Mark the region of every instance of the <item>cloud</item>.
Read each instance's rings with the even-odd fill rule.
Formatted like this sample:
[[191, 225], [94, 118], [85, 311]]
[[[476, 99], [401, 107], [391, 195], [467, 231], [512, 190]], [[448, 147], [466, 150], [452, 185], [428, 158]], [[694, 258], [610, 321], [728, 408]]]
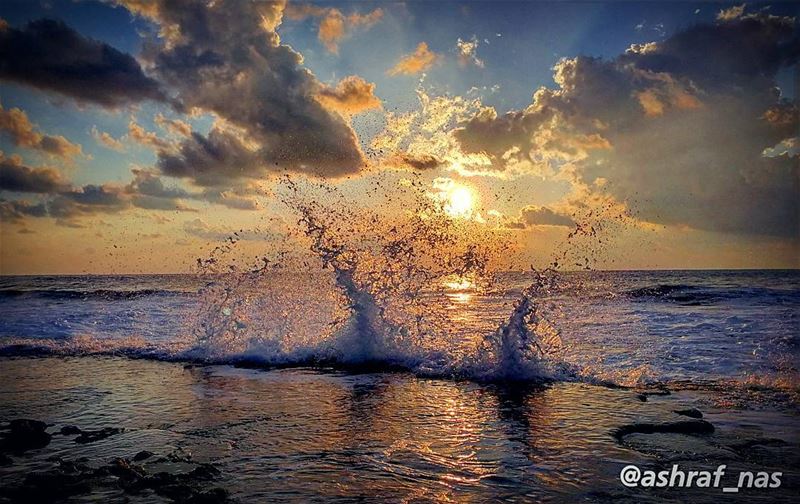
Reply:
[[798, 197], [800, 169], [797, 156], [781, 142], [796, 135], [799, 126], [795, 107], [776, 93], [776, 72], [797, 63], [800, 45], [794, 20], [760, 13], [724, 17], [713, 24], [698, 24], [654, 44], [631, 49], [611, 60], [582, 57], [561, 60], [553, 69], [557, 89], [539, 88], [528, 108], [499, 115], [492, 107], [481, 110], [452, 133], [466, 153], [479, 153], [489, 158], [497, 171], [519, 161], [546, 166], [556, 176], [583, 187], [600, 187], [620, 202], [630, 202], [644, 221], [722, 232], [800, 237]]
[[320, 91], [318, 98], [325, 107], [331, 110], [335, 110], [343, 114], [352, 115], [372, 109], [379, 109], [382, 107], [381, 100], [374, 95], [375, 85], [366, 81], [360, 77], [356, 76], [348, 76], [341, 80], [335, 88], [325, 88]]
[[115, 138], [107, 132], [103, 131], [99, 131], [96, 126], [93, 126], [91, 130], [92, 135], [98, 143], [109, 149], [114, 150], [118, 152], [123, 152], [125, 148], [124, 144], [119, 140]]
[[185, 222], [183, 229], [185, 233], [196, 237], [211, 241], [263, 240], [270, 237], [278, 236], [273, 233], [259, 231], [259, 230], [227, 229], [220, 227], [212, 226], [202, 219], [198, 218]]
[[733, 6], [727, 9], [723, 9], [719, 11], [716, 17], [718, 20], [725, 21], [730, 21], [742, 17], [745, 9], [745, 4], [742, 4], [738, 6]]
[[428, 70], [439, 60], [440, 56], [434, 52], [430, 50], [426, 42], [420, 42], [413, 53], [408, 54], [402, 57], [388, 72], [389, 75], [413, 75]]
[[155, 117], [155, 123], [161, 128], [174, 135], [186, 137], [190, 136], [192, 132], [192, 127], [186, 122], [179, 119], [172, 119], [166, 118], [163, 114], [159, 113]]
[[364, 159], [356, 136], [349, 123], [339, 114], [324, 107], [316, 98], [324, 87], [310, 71], [303, 67], [301, 56], [290, 47], [281, 43], [276, 30], [282, 19], [284, 4], [280, 2], [255, 2], [221, 1], [210, 3], [165, 1], [148, 3], [121, 1], [131, 10], [147, 17], [160, 26], [162, 37], [148, 40], [143, 55], [155, 77], [177, 93], [176, 99], [184, 110], [195, 110], [213, 113], [220, 119], [206, 136], [195, 132], [182, 141], [176, 152], [160, 152], [157, 165], [168, 175], [196, 178], [201, 185], [230, 183], [240, 178], [262, 178], [273, 172], [288, 170], [328, 177], [335, 177], [357, 172], [364, 166]]
[[69, 141], [61, 135], [53, 136], [41, 133], [30, 121], [26, 113], [19, 108], [5, 109], [0, 103], [0, 131], [4, 132], [16, 146], [28, 148], [41, 151], [51, 155], [63, 158], [72, 158], [82, 153], [82, 147]]
[[[166, 151], [173, 151], [177, 148], [178, 144], [171, 140], [160, 137], [157, 133], [147, 130], [138, 123], [134, 117], [131, 117], [128, 124], [128, 132], [118, 140], [106, 132], [99, 132], [96, 127], [92, 127], [92, 134], [95, 139], [107, 148], [121, 152], [125, 150], [125, 146], [123, 141], [136, 143], [159, 153]], [[185, 121], [168, 119], [158, 113], [155, 117], [155, 122], [162, 128], [174, 136], [191, 136], [191, 128]]]
[[365, 14], [355, 12], [346, 16], [337, 8], [325, 8], [309, 4], [298, 4], [290, 3], [287, 7], [285, 13], [287, 18], [294, 20], [301, 20], [311, 17], [320, 19], [318, 31], [318, 37], [329, 52], [338, 54], [338, 46], [341, 40], [348, 36], [356, 28], [368, 29], [380, 21], [383, 17], [384, 11], [379, 8]]
[[46, 91], [59, 93], [83, 103], [92, 103], [111, 109], [145, 100], [166, 101], [167, 97], [157, 82], [143, 73], [139, 64], [133, 57], [99, 41], [83, 36], [62, 22], [48, 19], [29, 22], [23, 29], [12, 28], [6, 24], [0, 27], [0, 79], [30, 86]]
[[435, 156], [428, 154], [423, 154], [401, 153], [403, 154], [398, 154], [391, 160], [408, 168], [422, 171], [440, 168], [445, 165], [445, 162]]
[[472, 39], [468, 40], [464, 40], [458, 38], [456, 46], [459, 64], [463, 66], [473, 65], [480, 68], [484, 68], [484, 62], [477, 57], [477, 48], [479, 44], [477, 37], [473, 35]]
[[53, 193], [67, 189], [70, 185], [57, 170], [48, 167], [38, 168], [33, 168], [23, 165], [20, 156], [7, 157], [0, 151], [0, 191], [31, 193]]
[[0, 199], [0, 220], [6, 222], [12, 222], [17, 223], [23, 221], [25, 217], [29, 216], [34, 217], [43, 217], [47, 215], [47, 209], [44, 204], [40, 203], [36, 204], [26, 201], [12, 201]]
[[540, 206], [530, 205], [521, 209], [519, 218], [515, 221], [508, 223], [507, 227], [519, 229], [534, 226], [549, 226], [572, 227], [576, 224], [573, 218], [568, 214], [554, 210], [545, 206]]
[[152, 149], [157, 152], [172, 150], [175, 148], [174, 144], [159, 137], [156, 133], [145, 130], [142, 126], [138, 124], [134, 118], [129, 121], [127, 138], [139, 144]]
[[242, 178], [261, 178], [265, 172], [257, 151], [249, 149], [240, 137], [230, 131], [214, 128], [205, 136], [196, 132], [182, 142], [175, 153], [160, 152], [156, 167], [167, 176], [192, 179], [194, 183], [203, 186], [227, 186], [234, 180]]
[[[170, 211], [196, 211], [183, 202], [188, 199], [212, 201], [205, 193], [192, 193], [176, 187], [166, 187], [158, 175], [147, 170], [133, 169], [133, 181], [125, 185], [105, 184], [99, 185], [91, 184], [76, 188], [56, 170], [48, 167], [33, 168], [23, 165], [19, 156], [5, 157], [0, 152], [0, 191], [37, 194], [44, 199], [37, 203], [21, 200], [8, 201], [4, 199], [3, 211], [10, 221], [18, 221], [26, 216], [35, 217], [51, 217], [70, 221], [81, 216], [104, 213], [115, 213], [133, 208]], [[244, 206], [241, 202], [236, 208]]]
[[200, 198], [210, 202], [228, 207], [233, 209], [253, 211], [258, 210], [260, 206], [251, 188], [247, 187], [238, 187], [227, 190], [221, 190], [208, 189], [202, 193]]
[[135, 178], [124, 188], [124, 192], [130, 196], [132, 204], [139, 208], [155, 210], [197, 211], [185, 204], [184, 199], [196, 198], [194, 195], [178, 187], [166, 187], [158, 175], [150, 171], [138, 169], [131, 170]]

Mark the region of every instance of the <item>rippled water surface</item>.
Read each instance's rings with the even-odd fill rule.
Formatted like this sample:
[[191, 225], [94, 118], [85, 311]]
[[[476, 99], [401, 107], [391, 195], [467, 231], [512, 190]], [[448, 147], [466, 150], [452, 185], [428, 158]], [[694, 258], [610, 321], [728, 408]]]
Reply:
[[[718, 426], [719, 442], [738, 437], [780, 437], [797, 444], [796, 416], [791, 412], [759, 413], [757, 426], [746, 411], [733, 411], [713, 405], [713, 398], [685, 392], [641, 402], [633, 392], [575, 383], [562, 383], [545, 387], [494, 385], [421, 378], [405, 373], [349, 374], [302, 369], [264, 371], [218, 366], [185, 368], [181, 364], [102, 357], [86, 358], [19, 358], [0, 362], [4, 380], [0, 401], [3, 420], [23, 416], [43, 419], [57, 427], [75, 424], [83, 428], [124, 427], [125, 432], [91, 444], [78, 445], [59, 435], [45, 451], [22, 456], [14, 467], [0, 469], [5, 481], [14, 481], [22, 471], [48, 467], [47, 457], [58, 456], [71, 459], [85, 456], [98, 467], [113, 457], [131, 457], [143, 448], [159, 454], [175, 452], [191, 455], [194, 460], [214, 462], [223, 472], [217, 483], [244, 501], [290, 501], [368, 498], [393, 501], [433, 500], [478, 501], [513, 499], [524, 501], [607, 501], [616, 497], [635, 501], [648, 495], [625, 489], [615, 479], [625, 463], [652, 464], [652, 456], [618, 444], [609, 432], [627, 422], [676, 420], [672, 409], [696, 404], [706, 411], [706, 418]], [[785, 468], [795, 479], [788, 482], [786, 492], [755, 495], [750, 498], [784, 498], [797, 489], [797, 468]], [[715, 467], [713, 460], [688, 458], [692, 468]], [[700, 494], [700, 498], [714, 503], [718, 493]], [[119, 491], [107, 497], [122, 499]]]

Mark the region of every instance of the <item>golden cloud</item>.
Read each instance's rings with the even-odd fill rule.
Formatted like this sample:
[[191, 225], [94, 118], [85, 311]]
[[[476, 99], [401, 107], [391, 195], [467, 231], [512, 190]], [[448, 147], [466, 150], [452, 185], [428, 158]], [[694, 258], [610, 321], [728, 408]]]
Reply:
[[420, 42], [414, 52], [404, 56], [399, 60], [397, 64], [388, 71], [388, 75], [413, 75], [424, 71], [430, 68], [439, 60], [441, 56], [430, 50], [426, 42]]

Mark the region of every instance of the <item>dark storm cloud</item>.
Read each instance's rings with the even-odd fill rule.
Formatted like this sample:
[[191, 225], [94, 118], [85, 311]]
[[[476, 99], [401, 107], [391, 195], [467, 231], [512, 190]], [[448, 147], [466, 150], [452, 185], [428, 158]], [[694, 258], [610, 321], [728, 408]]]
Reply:
[[184, 110], [196, 109], [214, 113], [228, 124], [216, 124], [207, 136], [195, 133], [183, 141], [178, 153], [161, 152], [158, 165], [166, 175], [193, 179], [201, 185], [223, 185], [232, 179], [261, 178], [273, 171], [291, 170], [321, 176], [334, 177], [356, 172], [363, 166], [364, 160], [355, 133], [342, 115], [326, 108], [317, 98], [325, 88], [302, 64], [302, 57], [289, 46], [281, 44], [276, 29], [281, 22], [284, 2], [255, 2], [221, 1], [213, 3], [183, 0], [156, 2], [120, 1], [130, 10], [148, 18], [160, 26], [163, 37], [149, 41], [143, 55], [152, 67], [153, 75], [176, 92]]
[[3, 200], [2, 211], [4, 220], [17, 223], [27, 217], [51, 217], [74, 223], [72, 219], [83, 216], [106, 213], [116, 213], [134, 208], [169, 211], [195, 211], [184, 203], [184, 199], [207, 199], [204, 193], [190, 193], [182, 189], [166, 187], [157, 174], [141, 170], [134, 170], [134, 180], [124, 186], [109, 184], [97, 185], [91, 184], [76, 188], [56, 170], [48, 167], [33, 168], [23, 165], [18, 157], [5, 158], [0, 152], [0, 191], [37, 194], [43, 199], [35, 203], [23, 200]]
[[453, 133], [465, 152], [482, 153], [501, 171], [509, 160], [546, 164], [556, 173], [567, 167], [576, 184], [602, 188], [620, 201], [630, 202], [644, 220], [722, 232], [800, 237], [800, 161], [795, 150], [774, 147], [792, 144], [800, 129], [796, 106], [781, 97], [776, 88], [776, 72], [798, 63], [798, 29], [795, 19], [736, 11], [721, 17], [715, 24], [697, 25], [659, 42], [635, 45], [614, 60], [585, 57], [563, 59], [553, 68], [557, 89], [539, 88], [528, 108], [500, 115], [486, 107]]
[[7, 222], [21, 222], [26, 216], [37, 217], [42, 217], [47, 216], [47, 209], [45, 205], [41, 203], [36, 204], [26, 201], [12, 201], [0, 199], [0, 220]]
[[195, 211], [182, 200], [197, 197], [181, 188], [165, 186], [162, 179], [156, 174], [149, 171], [133, 169], [134, 180], [125, 187], [125, 193], [129, 195], [133, 206], [144, 209], [171, 211]]
[[132, 170], [134, 178], [126, 185], [105, 184], [99, 185], [91, 184], [76, 188], [56, 170], [46, 167], [33, 168], [23, 165], [18, 157], [5, 158], [0, 151], [0, 191], [40, 194], [41, 201], [35, 203], [22, 200], [9, 201], [3, 200], [3, 217], [10, 222], [18, 222], [27, 217], [52, 217], [74, 225], [78, 217], [99, 214], [117, 213], [137, 208], [148, 210], [198, 212], [186, 202], [203, 201], [240, 210], [257, 210], [259, 205], [256, 199], [258, 192], [256, 187], [241, 185], [224, 190], [210, 188], [197, 192], [191, 192], [179, 187], [166, 185], [157, 172], [139, 169]]
[[85, 103], [92, 103], [111, 108], [141, 101], [146, 99], [165, 101], [166, 96], [157, 82], [145, 75], [137, 61], [130, 55], [122, 52], [104, 43], [84, 36], [58, 20], [42, 19], [30, 22], [21, 30], [4, 24], [0, 27], [0, 79], [30, 86], [47, 91], [56, 92]]
[[0, 151], [0, 191], [32, 193], [54, 193], [68, 188], [69, 184], [58, 171], [52, 168], [32, 168], [24, 165], [18, 156], [6, 157]]
[[156, 164], [163, 174], [173, 177], [190, 178], [197, 184], [203, 186], [223, 186], [238, 178], [258, 178], [264, 173], [263, 164], [256, 153], [249, 150], [238, 136], [216, 128], [211, 130], [207, 136], [194, 132], [180, 144], [177, 152], [161, 151]]
[[619, 59], [624, 63], [631, 62], [638, 68], [654, 72], [662, 72], [689, 78], [704, 90], [753, 86], [752, 81], [763, 81], [754, 85], [771, 84], [773, 77], [780, 68], [796, 62], [800, 53], [800, 44], [794, 18], [769, 15], [765, 12], [719, 18], [721, 22], [714, 24], [700, 24], [689, 28], [653, 46], [651, 50], [640, 52], [630, 51]]

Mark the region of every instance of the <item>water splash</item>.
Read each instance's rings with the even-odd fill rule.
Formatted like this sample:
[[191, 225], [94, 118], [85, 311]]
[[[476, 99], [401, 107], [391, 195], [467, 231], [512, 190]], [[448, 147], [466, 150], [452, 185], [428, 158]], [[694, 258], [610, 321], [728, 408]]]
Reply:
[[[554, 367], [544, 361], [555, 359], [560, 340], [557, 332], [537, 308], [537, 298], [549, 290], [554, 271], [533, 272], [535, 282], [523, 289], [507, 318], [485, 315], [486, 320], [460, 320], [464, 313], [457, 304], [471, 302], [471, 296], [491, 293], [497, 275], [515, 253], [508, 233], [469, 219], [458, 218], [447, 211], [442, 201], [428, 195], [417, 182], [375, 190], [386, 200], [392, 199], [402, 211], [390, 216], [349, 204], [345, 195], [330, 185], [285, 178], [276, 193], [298, 219], [286, 249], [273, 254], [275, 258], [260, 257], [260, 264], [244, 270], [225, 263], [224, 256], [237, 244], [234, 239], [199, 264], [202, 273], [212, 279], [204, 293], [206, 300], [198, 317], [198, 340], [212, 359], [233, 355], [270, 364], [362, 365], [408, 369], [421, 374], [488, 380], [545, 380]], [[298, 254], [296, 250], [307, 250], [311, 255]]]

